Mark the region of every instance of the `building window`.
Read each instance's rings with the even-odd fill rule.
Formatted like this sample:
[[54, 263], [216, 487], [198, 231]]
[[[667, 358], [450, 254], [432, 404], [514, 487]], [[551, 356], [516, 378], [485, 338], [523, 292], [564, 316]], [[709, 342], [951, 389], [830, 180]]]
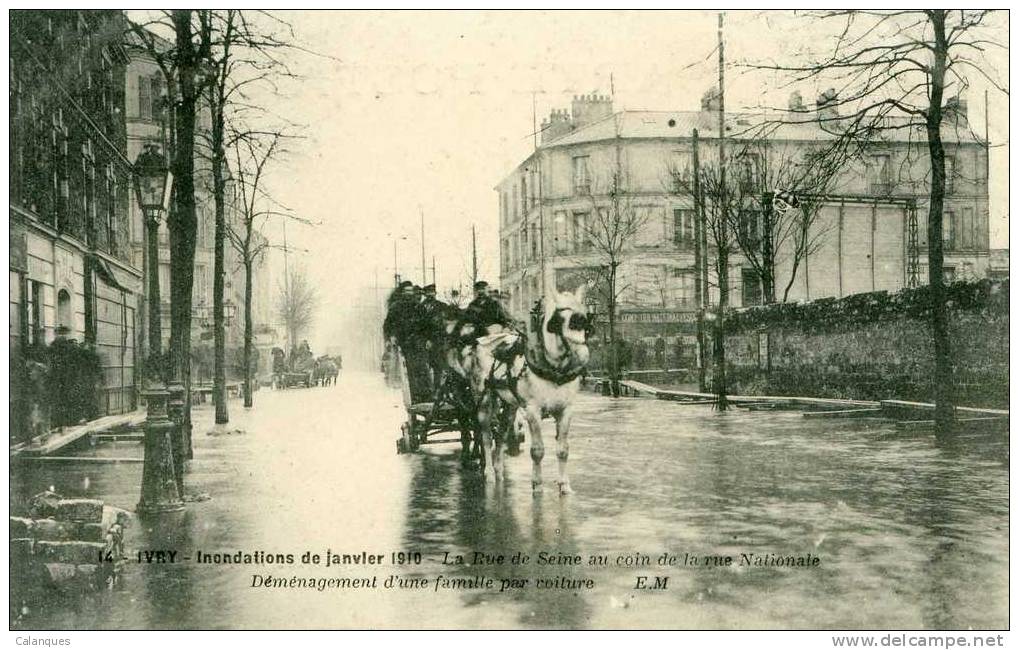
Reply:
[[531, 224], [530, 242], [531, 248], [531, 259], [537, 259], [539, 255], [539, 233], [538, 224]]
[[574, 193], [578, 195], [590, 194], [590, 172], [589, 168], [590, 156], [577, 156], [573, 158], [573, 179]]
[[507, 239], [502, 239], [500, 243], [501, 245], [501, 265], [504, 271], [509, 269], [509, 245]]
[[742, 210], [739, 216], [739, 228], [738, 237], [742, 246], [749, 250], [756, 250], [760, 244], [761, 236], [760, 224], [761, 222], [761, 213], [757, 210]]
[[891, 156], [888, 154], [878, 154], [870, 156], [870, 170], [871, 192], [877, 194], [886, 194], [891, 192], [892, 177], [891, 162]]
[[115, 255], [119, 253], [119, 249], [117, 240], [116, 217], [116, 210], [118, 195], [118, 190], [117, 181], [112, 163], [106, 166], [105, 180], [106, 188], [106, 205], [105, 226], [107, 230], [107, 235], [111, 253]]
[[512, 190], [513, 194], [512, 197], [513, 217], [514, 221], [519, 215], [519, 208], [520, 204], [519, 199], [519, 190], [518, 186], [514, 183]]
[[674, 193], [681, 193], [692, 192], [692, 187], [691, 183], [692, 175], [692, 156], [691, 152], [679, 150], [674, 150], [672, 154], [671, 168], [667, 171], [672, 175], [672, 179], [674, 183]]
[[526, 215], [527, 211], [528, 201], [528, 185], [527, 178], [526, 174], [521, 177], [521, 195], [520, 199], [521, 205], [521, 212]]
[[139, 76], [138, 81], [138, 118], [144, 120], [159, 120], [162, 116], [162, 109], [163, 81], [160, 73], [148, 76]]
[[582, 252], [590, 250], [589, 213], [585, 212], [574, 212], [572, 215], [572, 228], [573, 242], [572, 247], [575, 252]]
[[753, 268], [741, 268], [742, 290], [742, 306], [760, 305], [762, 301], [762, 289], [759, 275]]
[[957, 239], [960, 248], [971, 249], [979, 248], [976, 234], [976, 230], [974, 216], [974, 209], [969, 207], [964, 207], [961, 211], [961, 218], [959, 232]]
[[942, 227], [943, 237], [943, 248], [946, 250], [956, 250], [956, 230], [954, 226], [955, 216], [954, 211], [950, 210], [944, 210]]
[[27, 280], [27, 306], [26, 313], [28, 321], [27, 324], [28, 345], [44, 344], [43, 299], [43, 287], [42, 283], [32, 280]]
[[50, 224], [59, 229], [64, 227], [67, 215], [69, 196], [69, 187], [67, 170], [68, 158], [68, 131], [63, 119], [62, 108], [57, 108], [52, 117], [51, 138], [51, 187], [54, 211], [50, 218]]
[[[105, 231], [99, 233], [95, 232], [97, 210], [96, 209], [96, 193], [95, 160], [92, 139], [86, 139], [82, 146], [82, 169], [83, 191], [82, 199], [83, 205], [83, 216], [85, 220], [85, 229], [88, 242], [92, 245], [96, 245], [92, 238], [99, 234], [106, 236]], [[106, 249], [105, 242], [100, 241], [99, 248]]]
[[954, 193], [954, 182], [956, 174], [956, 162], [954, 156], [945, 156], [944, 160], [945, 180], [945, 193], [950, 194]]
[[694, 209], [673, 208], [673, 240], [677, 247], [686, 248], [693, 246], [695, 237], [695, 220], [696, 214]]
[[566, 216], [564, 212], [556, 212], [554, 219], [554, 226], [555, 248], [556, 253], [565, 253], [567, 249]]
[[73, 317], [72, 302], [70, 294], [66, 289], [61, 289], [57, 295], [57, 335], [61, 337], [67, 337], [73, 330]]
[[194, 284], [194, 298], [193, 302], [202, 305], [208, 303], [207, 270], [204, 265], [199, 265], [195, 267]]

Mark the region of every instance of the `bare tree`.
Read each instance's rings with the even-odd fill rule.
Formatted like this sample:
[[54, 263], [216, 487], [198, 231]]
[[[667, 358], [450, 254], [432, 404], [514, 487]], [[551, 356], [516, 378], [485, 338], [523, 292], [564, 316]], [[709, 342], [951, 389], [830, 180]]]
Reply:
[[619, 384], [621, 373], [619, 363], [616, 324], [619, 299], [627, 287], [620, 284], [620, 268], [638, 236], [649, 221], [651, 213], [646, 207], [638, 205], [635, 197], [626, 191], [621, 173], [617, 167], [609, 176], [606, 182], [598, 183], [596, 178], [593, 186], [588, 187], [587, 194], [591, 208], [585, 219], [573, 225], [578, 238], [573, 252], [594, 259], [594, 265], [586, 267], [589, 271], [589, 280], [593, 286], [593, 294], [600, 297], [605, 305], [608, 319], [609, 369], [610, 388], [613, 396], [618, 397], [620, 393]]
[[267, 220], [275, 216], [294, 218], [287, 210], [273, 201], [266, 193], [264, 186], [266, 167], [279, 153], [281, 140], [286, 136], [281, 131], [256, 134], [247, 131], [232, 134], [230, 138], [234, 155], [234, 183], [240, 218], [228, 227], [226, 232], [231, 244], [240, 256], [245, 276], [243, 365], [244, 369], [244, 406], [249, 407], [253, 405], [252, 371], [253, 339], [252, 293], [254, 268], [271, 244], [260, 232]]
[[297, 270], [284, 283], [281, 287], [277, 298], [277, 311], [287, 330], [289, 347], [293, 348], [297, 346], [302, 336], [308, 332], [313, 324], [318, 302], [317, 292], [302, 270]]
[[[728, 182], [724, 192], [731, 209], [717, 215], [727, 220], [727, 232], [741, 258], [754, 272], [760, 283], [763, 303], [786, 302], [802, 263], [819, 248], [828, 230], [818, 218], [827, 198], [838, 184], [840, 174], [852, 158], [845, 147], [811, 147], [798, 143], [780, 143], [773, 139], [749, 136], [733, 143], [734, 154], [728, 166]], [[707, 202], [719, 202], [723, 195], [716, 163], [708, 162], [702, 165], [702, 195]], [[670, 174], [673, 188], [680, 194], [693, 194], [693, 182], [689, 174], [673, 168]], [[779, 268], [789, 269], [783, 287], [777, 286]]]
[[992, 10], [952, 10], [935, 9], [903, 11], [831, 11], [806, 13], [814, 32], [833, 26], [831, 46], [805, 63], [765, 63], [757, 67], [789, 74], [791, 84], [806, 82], [832, 84], [821, 120], [822, 125], [862, 148], [880, 141], [890, 133], [924, 134], [931, 171], [927, 223], [929, 275], [931, 295], [930, 318], [935, 360], [934, 389], [936, 405], [935, 418], [940, 435], [951, 431], [954, 421], [954, 388], [944, 283], [943, 213], [945, 190], [945, 152], [941, 127], [954, 106], [945, 100], [963, 92], [974, 78], [1008, 95], [1007, 81], [1000, 79], [986, 53], [996, 49], [1007, 51], [1007, 20], [996, 25]]
[[[203, 138], [208, 158], [211, 164], [212, 187], [215, 209], [213, 308], [214, 332], [214, 382], [215, 422], [220, 425], [229, 421], [226, 394], [226, 373], [224, 296], [225, 274], [225, 244], [227, 237], [227, 187], [230, 174], [228, 152], [236, 140], [253, 135], [251, 128], [228, 132], [228, 120], [239, 122], [254, 111], [247, 99], [249, 88], [258, 85], [275, 87], [275, 80], [282, 76], [294, 76], [285, 64], [277, 58], [276, 51], [287, 46], [285, 39], [274, 32], [279, 23], [267, 14], [260, 14], [267, 25], [257, 24], [245, 12], [229, 9], [212, 13], [215, 35], [208, 65], [212, 79], [206, 90], [212, 125]], [[246, 380], [246, 405], [250, 406], [250, 381]]]

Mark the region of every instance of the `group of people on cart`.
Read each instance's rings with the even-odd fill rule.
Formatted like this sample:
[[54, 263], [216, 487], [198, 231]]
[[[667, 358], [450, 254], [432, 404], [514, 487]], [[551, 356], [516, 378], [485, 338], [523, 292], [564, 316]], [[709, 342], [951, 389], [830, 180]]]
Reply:
[[[396, 287], [387, 300], [387, 314], [382, 327], [387, 346], [382, 366], [389, 376], [395, 370], [397, 346], [405, 361], [412, 402], [422, 402], [430, 400], [443, 373], [446, 350], [459, 344], [467, 344], [487, 331], [491, 325], [512, 326], [512, 320], [504, 304], [505, 294], [493, 289], [484, 280], [474, 283], [474, 297], [466, 307], [462, 308], [453, 303], [440, 301], [437, 297], [435, 284], [418, 287], [409, 281], [403, 281]], [[447, 325], [452, 322], [458, 323], [454, 328]], [[466, 323], [473, 327], [465, 328]]]

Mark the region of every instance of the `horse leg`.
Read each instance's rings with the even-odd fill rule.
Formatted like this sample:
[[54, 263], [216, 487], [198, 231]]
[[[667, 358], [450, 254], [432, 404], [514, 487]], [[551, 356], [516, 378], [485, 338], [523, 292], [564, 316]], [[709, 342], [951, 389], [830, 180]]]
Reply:
[[496, 395], [493, 398], [493, 413], [492, 424], [495, 428], [494, 433], [494, 448], [492, 457], [493, 469], [497, 481], [501, 480], [504, 475], [504, 456], [506, 428], [505, 423], [505, 413], [508, 407], [504, 402], [501, 402], [501, 398]]
[[[488, 396], [486, 396], [481, 401], [478, 413], [478, 421], [479, 429], [481, 433], [483, 449], [481, 456], [481, 465], [482, 473], [484, 474], [485, 461], [493, 452], [492, 425], [493, 414], [491, 408]], [[499, 479], [498, 473], [495, 479]]]
[[537, 407], [529, 405], [524, 412], [529, 425], [531, 442], [530, 447], [530, 453], [532, 460], [532, 490], [536, 492], [540, 491], [542, 480], [541, 465], [544, 454], [544, 447], [542, 437], [540, 411]]
[[568, 436], [572, 415], [571, 409], [567, 407], [560, 413], [556, 419], [557, 439], [557, 453], [558, 471], [559, 475], [558, 482], [560, 495], [564, 495], [572, 493], [567, 474], [567, 462], [569, 453]]

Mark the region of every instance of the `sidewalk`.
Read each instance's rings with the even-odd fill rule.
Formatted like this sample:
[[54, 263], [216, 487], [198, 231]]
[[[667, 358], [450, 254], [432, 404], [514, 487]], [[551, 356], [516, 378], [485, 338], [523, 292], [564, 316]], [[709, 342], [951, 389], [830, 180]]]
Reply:
[[79, 425], [56, 428], [47, 433], [26, 442], [11, 446], [9, 452], [11, 459], [21, 456], [42, 456], [52, 454], [71, 445], [86, 436], [122, 428], [127, 428], [140, 425], [144, 422], [146, 413], [144, 409], [138, 409], [128, 413], [102, 417]]

